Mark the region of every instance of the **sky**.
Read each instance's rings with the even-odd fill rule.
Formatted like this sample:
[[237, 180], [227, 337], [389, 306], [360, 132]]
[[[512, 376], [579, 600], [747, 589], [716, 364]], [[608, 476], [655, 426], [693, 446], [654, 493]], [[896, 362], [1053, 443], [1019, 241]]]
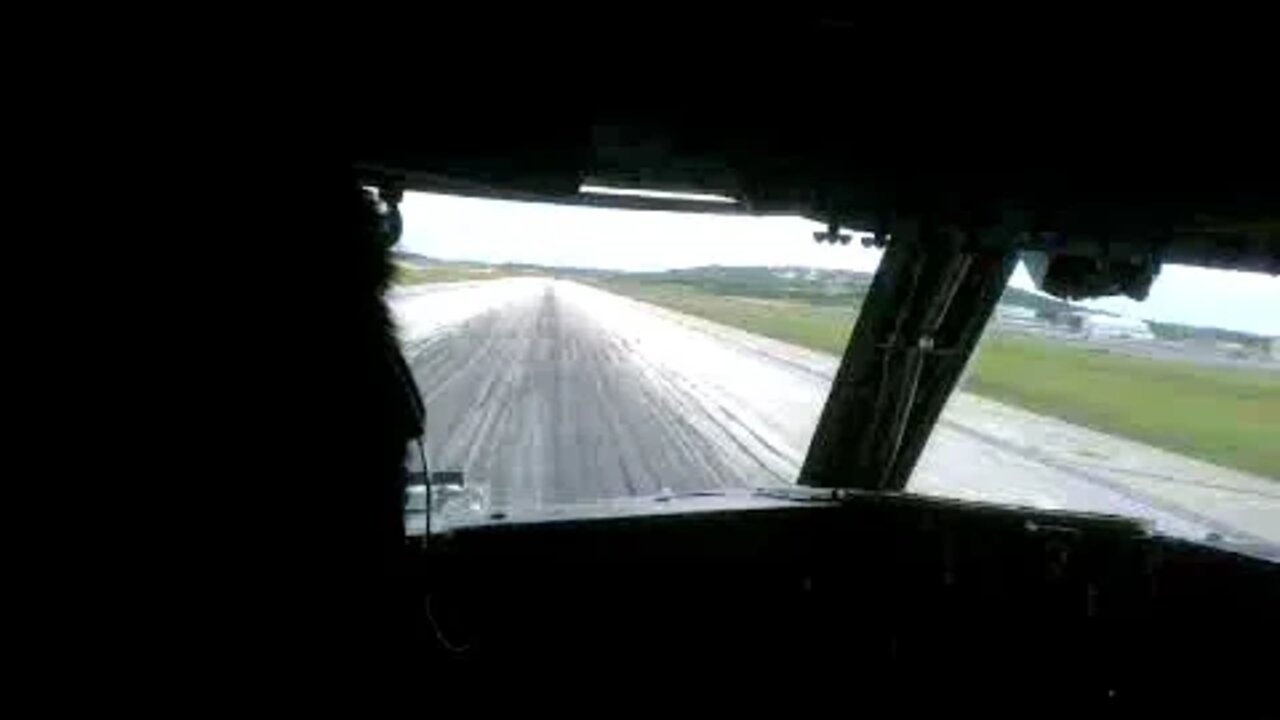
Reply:
[[[823, 228], [817, 223], [798, 217], [756, 217], [627, 210], [552, 205], [407, 192], [400, 206], [405, 226], [398, 249], [447, 260], [465, 260], [495, 263], [510, 262], [623, 270], [654, 270], [711, 265], [740, 266], [804, 266], [873, 272], [882, 251], [861, 247], [856, 238], [847, 246], [814, 242], [812, 232]], [[1280, 278], [1260, 274], [1166, 265], [1158, 276], [1148, 299], [1140, 303], [1126, 298], [1104, 298], [1079, 304], [1137, 318], [1223, 328], [1280, 337]], [[1035, 291], [1030, 277], [1021, 263], [1009, 282], [1016, 287]]]

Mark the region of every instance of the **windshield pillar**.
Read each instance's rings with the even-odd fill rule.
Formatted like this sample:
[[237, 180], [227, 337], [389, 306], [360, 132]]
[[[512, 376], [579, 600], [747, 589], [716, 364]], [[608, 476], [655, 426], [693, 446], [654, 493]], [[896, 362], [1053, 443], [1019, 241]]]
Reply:
[[805, 486], [895, 490], [903, 488], [949, 395], [957, 383], [1003, 291], [1018, 257], [1011, 243], [983, 243], [977, 234], [915, 221], [898, 222], [861, 309], [806, 456], [798, 483]]

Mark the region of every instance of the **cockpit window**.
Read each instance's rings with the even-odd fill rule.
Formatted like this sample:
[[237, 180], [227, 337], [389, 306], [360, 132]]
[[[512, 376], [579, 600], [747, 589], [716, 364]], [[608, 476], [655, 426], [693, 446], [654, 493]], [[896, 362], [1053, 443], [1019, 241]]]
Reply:
[[1280, 421], [1280, 315], [1280, 279], [1256, 274], [1171, 266], [1163, 269], [1145, 302], [1111, 298], [1069, 304], [1038, 292], [1022, 267], [1014, 275], [957, 392], [952, 395], [908, 486], [910, 491], [958, 498], [1000, 501], [1043, 508], [1094, 511], [1138, 517], [1150, 521], [1158, 531], [1194, 538], [1210, 537], [1241, 542], [1280, 542], [1280, 447], [1275, 440]]
[[791, 485], [795, 481], [880, 252], [854, 243], [815, 243], [821, 225], [795, 217], [761, 217], [569, 207], [410, 194], [401, 203], [405, 230], [396, 251], [397, 281], [388, 298], [398, 323], [403, 350], [422, 392], [428, 418], [424, 454], [430, 469], [462, 471], [466, 512], [571, 511], [575, 505]]
[[[405, 230], [396, 250], [396, 283], [389, 295], [405, 353], [428, 410], [422, 455], [432, 471], [449, 473], [432, 502], [474, 517], [520, 511], [577, 513], [582, 506], [795, 484], [848, 338], [883, 252], [854, 238], [832, 243], [820, 225], [803, 219], [569, 207], [409, 193], [401, 205]], [[907, 486], [908, 492], [1047, 508], [1101, 512], [1148, 519], [1162, 532], [1245, 542], [1280, 542], [1280, 346], [1280, 279], [1240, 273], [1166, 266], [1146, 303], [1112, 300], [1067, 303], [1038, 292], [1019, 266]]]

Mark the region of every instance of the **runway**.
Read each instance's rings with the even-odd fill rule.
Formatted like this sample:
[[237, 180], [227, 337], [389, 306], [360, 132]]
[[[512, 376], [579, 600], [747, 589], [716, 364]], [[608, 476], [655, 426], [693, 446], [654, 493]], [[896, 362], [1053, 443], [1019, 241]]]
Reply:
[[[519, 510], [665, 493], [684, 494], [733, 488], [789, 485], [795, 480], [839, 359], [666, 310], [569, 281], [520, 278], [397, 288], [389, 295], [405, 351], [429, 413], [426, 450], [433, 469], [460, 469], [493, 509]], [[1213, 533], [1228, 540], [1280, 542], [1280, 483], [1222, 468], [964, 394], [954, 396], [909, 485], [909, 491], [1054, 509], [1088, 510], [1147, 518], [1161, 532], [1197, 538]]]

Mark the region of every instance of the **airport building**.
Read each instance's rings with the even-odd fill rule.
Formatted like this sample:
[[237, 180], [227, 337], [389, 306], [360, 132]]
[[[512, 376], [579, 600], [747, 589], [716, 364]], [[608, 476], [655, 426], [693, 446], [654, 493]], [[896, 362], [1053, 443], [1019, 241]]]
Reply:
[[1154, 340], [1155, 337], [1146, 321], [1128, 317], [1088, 314], [1081, 317], [1081, 331], [1087, 338], [1107, 338], [1149, 340]]

